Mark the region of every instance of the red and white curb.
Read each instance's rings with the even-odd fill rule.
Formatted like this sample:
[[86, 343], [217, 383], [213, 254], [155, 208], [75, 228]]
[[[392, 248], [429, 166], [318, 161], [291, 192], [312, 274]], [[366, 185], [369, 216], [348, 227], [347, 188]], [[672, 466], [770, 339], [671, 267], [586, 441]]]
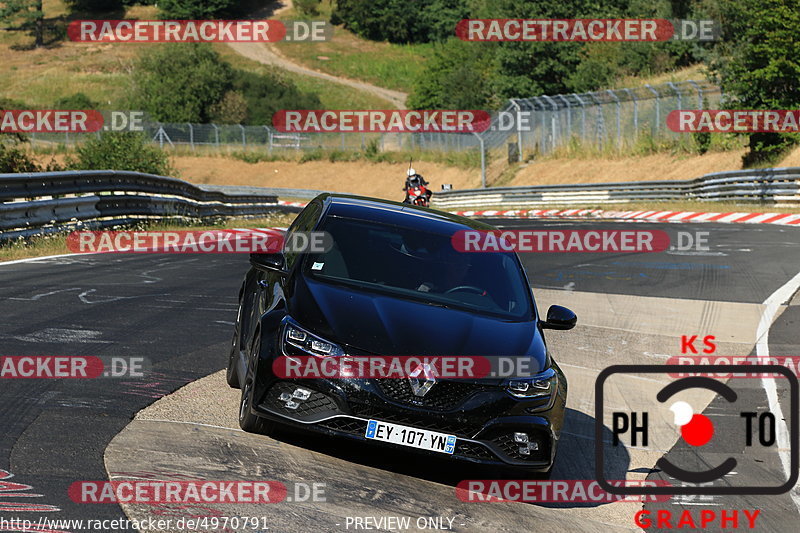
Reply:
[[[800, 226], [800, 214], [777, 213], [709, 212], [673, 211], [609, 211], [598, 209], [571, 209], [561, 210], [557, 209], [543, 210], [536, 209], [532, 210], [492, 210], [470, 211], [450, 211], [455, 214], [466, 217], [499, 218], [522, 218], [537, 219], [560, 218], [584, 218], [607, 219], [653, 222], [702, 222], [795, 225]], [[278, 200], [279, 205], [298, 207], [305, 207], [307, 203], [282, 201]]]
[[299, 207], [304, 207], [308, 204], [307, 203], [299, 202], [291, 202], [280, 200], [278, 200], [277, 204], [282, 206]]
[[742, 223], [755, 224], [753, 223], [788, 225], [800, 225], [800, 214], [774, 213], [752, 213], [730, 212], [725, 213], [709, 212], [663, 211], [608, 211], [596, 209], [570, 209], [564, 210], [552, 209], [550, 210], [494, 210], [472, 211], [458, 211], [453, 213], [461, 216], [470, 217], [497, 218], [588, 218], [659, 222], [693, 222]]

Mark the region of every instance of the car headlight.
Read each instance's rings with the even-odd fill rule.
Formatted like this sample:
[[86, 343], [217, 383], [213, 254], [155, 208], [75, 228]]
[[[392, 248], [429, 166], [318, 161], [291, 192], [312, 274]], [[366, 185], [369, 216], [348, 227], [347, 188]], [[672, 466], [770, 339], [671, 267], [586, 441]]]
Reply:
[[307, 330], [301, 327], [295, 322], [291, 320], [286, 320], [283, 339], [284, 345], [284, 351], [289, 355], [302, 355], [299, 353], [291, 353], [299, 351], [305, 354], [321, 357], [336, 356], [345, 356], [344, 350], [339, 346], [311, 333]]
[[551, 367], [542, 372], [527, 378], [515, 378], [507, 382], [506, 390], [513, 396], [519, 398], [532, 398], [548, 396], [554, 392], [558, 387], [558, 373]]

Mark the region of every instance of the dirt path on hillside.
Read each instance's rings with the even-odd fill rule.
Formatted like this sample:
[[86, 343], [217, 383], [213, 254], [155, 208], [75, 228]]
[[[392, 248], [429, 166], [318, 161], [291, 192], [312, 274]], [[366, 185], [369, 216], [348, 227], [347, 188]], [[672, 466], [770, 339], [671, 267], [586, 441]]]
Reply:
[[[313, 77], [348, 86], [384, 99], [399, 109], [405, 109], [407, 94], [403, 92], [380, 87], [364, 82], [333, 75], [312, 69], [294, 62], [282, 54], [276, 47], [269, 43], [227, 43], [234, 51], [247, 58], [263, 64], [272, 65], [302, 75]], [[270, 18], [292, 7], [292, 0], [279, 0], [275, 2], [270, 2], [250, 16], [259, 19]]]

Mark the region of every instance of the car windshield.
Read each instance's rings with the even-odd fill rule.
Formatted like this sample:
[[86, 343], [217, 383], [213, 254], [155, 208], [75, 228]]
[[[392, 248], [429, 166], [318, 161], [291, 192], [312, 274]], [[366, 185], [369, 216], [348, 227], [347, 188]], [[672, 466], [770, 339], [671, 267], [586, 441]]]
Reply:
[[333, 245], [327, 252], [308, 254], [303, 268], [306, 275], [318, 280], [345, 284], [422, 300], [432, 305], [439, 305], [498, 315], [509, 319], [530, 320], [532, 316], [530, 289], [525, 282], [518, 259], [512, 253], [462, 253], [453, 248], [450, 234], [433, 233], [391, 225], [331, 216], [320, 229], [332, 237]]

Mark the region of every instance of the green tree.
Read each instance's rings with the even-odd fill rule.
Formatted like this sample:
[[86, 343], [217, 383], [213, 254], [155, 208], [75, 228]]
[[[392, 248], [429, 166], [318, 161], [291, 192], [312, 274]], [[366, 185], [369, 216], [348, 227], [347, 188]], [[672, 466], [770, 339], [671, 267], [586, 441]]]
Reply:
[[0, 2], [0, 22], [7, 24], [16, 24], [18, 28], [32, 33], [35, 40], [34, 44], [36, 48], [44, 45], [44, 21], [43, 4], [42, 0], [9, 0], [5, 2]]
[[210, 108], [220, 100], [231, 87], [234, 73], [230, 65], [222, 60], [217, 52], [209, 44], [179, 43], [156, 47], [143, 54], [135, 66], [134, 77], [136, 84], [133, 97], [134, 107], [147, 111], [154, 119], [164, 122], [208, 122], [210, 118]]
[[368, 39], [401, 43], [442, 41], [453, 35], [456, 23], [468, 15], [469, 0], [338, 0], [330, 22], [336, 24], [343, 23], [346, 28]]
[[232, 14], [237, 4], [236, 0], [160, 0], [158, 3], [160, 14], [163, 19], [191, 19], [196, 20], [220, 18]]
[[290, 81], [273, 74], [259, 74], [238, 70], [235, 74], [233, 85], [234, 89], [243, 96], [247, 103], [247, 123], [255, 125], [266, 125], [272, 123], [272, 117], [275, 112], [282, 109], [320, 109], [323, 105], [316, 94], [302, 92]]
[[105, 132], [99, 137], [94, 137], [77, 147], [76, 151], [77, 159], [70, 158], [67, 162], [67, 169], [72, 170], [120, 170], [141, 172], [159, 175], [174, 175], [175, 173], [167, 155], [164, 151], [150, 143], [142, 133], [136, 132]]
[[[705, 3], [706, 8], [721, 21], [722, 38], [713, 51], [711, 67], [726, 96], [726, 106], [744, 109], [797, 109], [800, 104], [800, 0], [727, 0], [719, 4]], [[742, 160], [745, 166], [758, 165], [772, 162], [798, 141], [798, 134], [762, 133], [751, 133], [749, 137], [749, 150]]]
[[435, 48], [432, 57], [428, 60], [424, 74], [417, 79], [408, 100], [408, 106], [415, 109], [496, 109], [501, 103], [493, 98], [491, 90], [491, 79], [494, 74], [492, 43], [480, 43], [464, 42], [454, 37]]

